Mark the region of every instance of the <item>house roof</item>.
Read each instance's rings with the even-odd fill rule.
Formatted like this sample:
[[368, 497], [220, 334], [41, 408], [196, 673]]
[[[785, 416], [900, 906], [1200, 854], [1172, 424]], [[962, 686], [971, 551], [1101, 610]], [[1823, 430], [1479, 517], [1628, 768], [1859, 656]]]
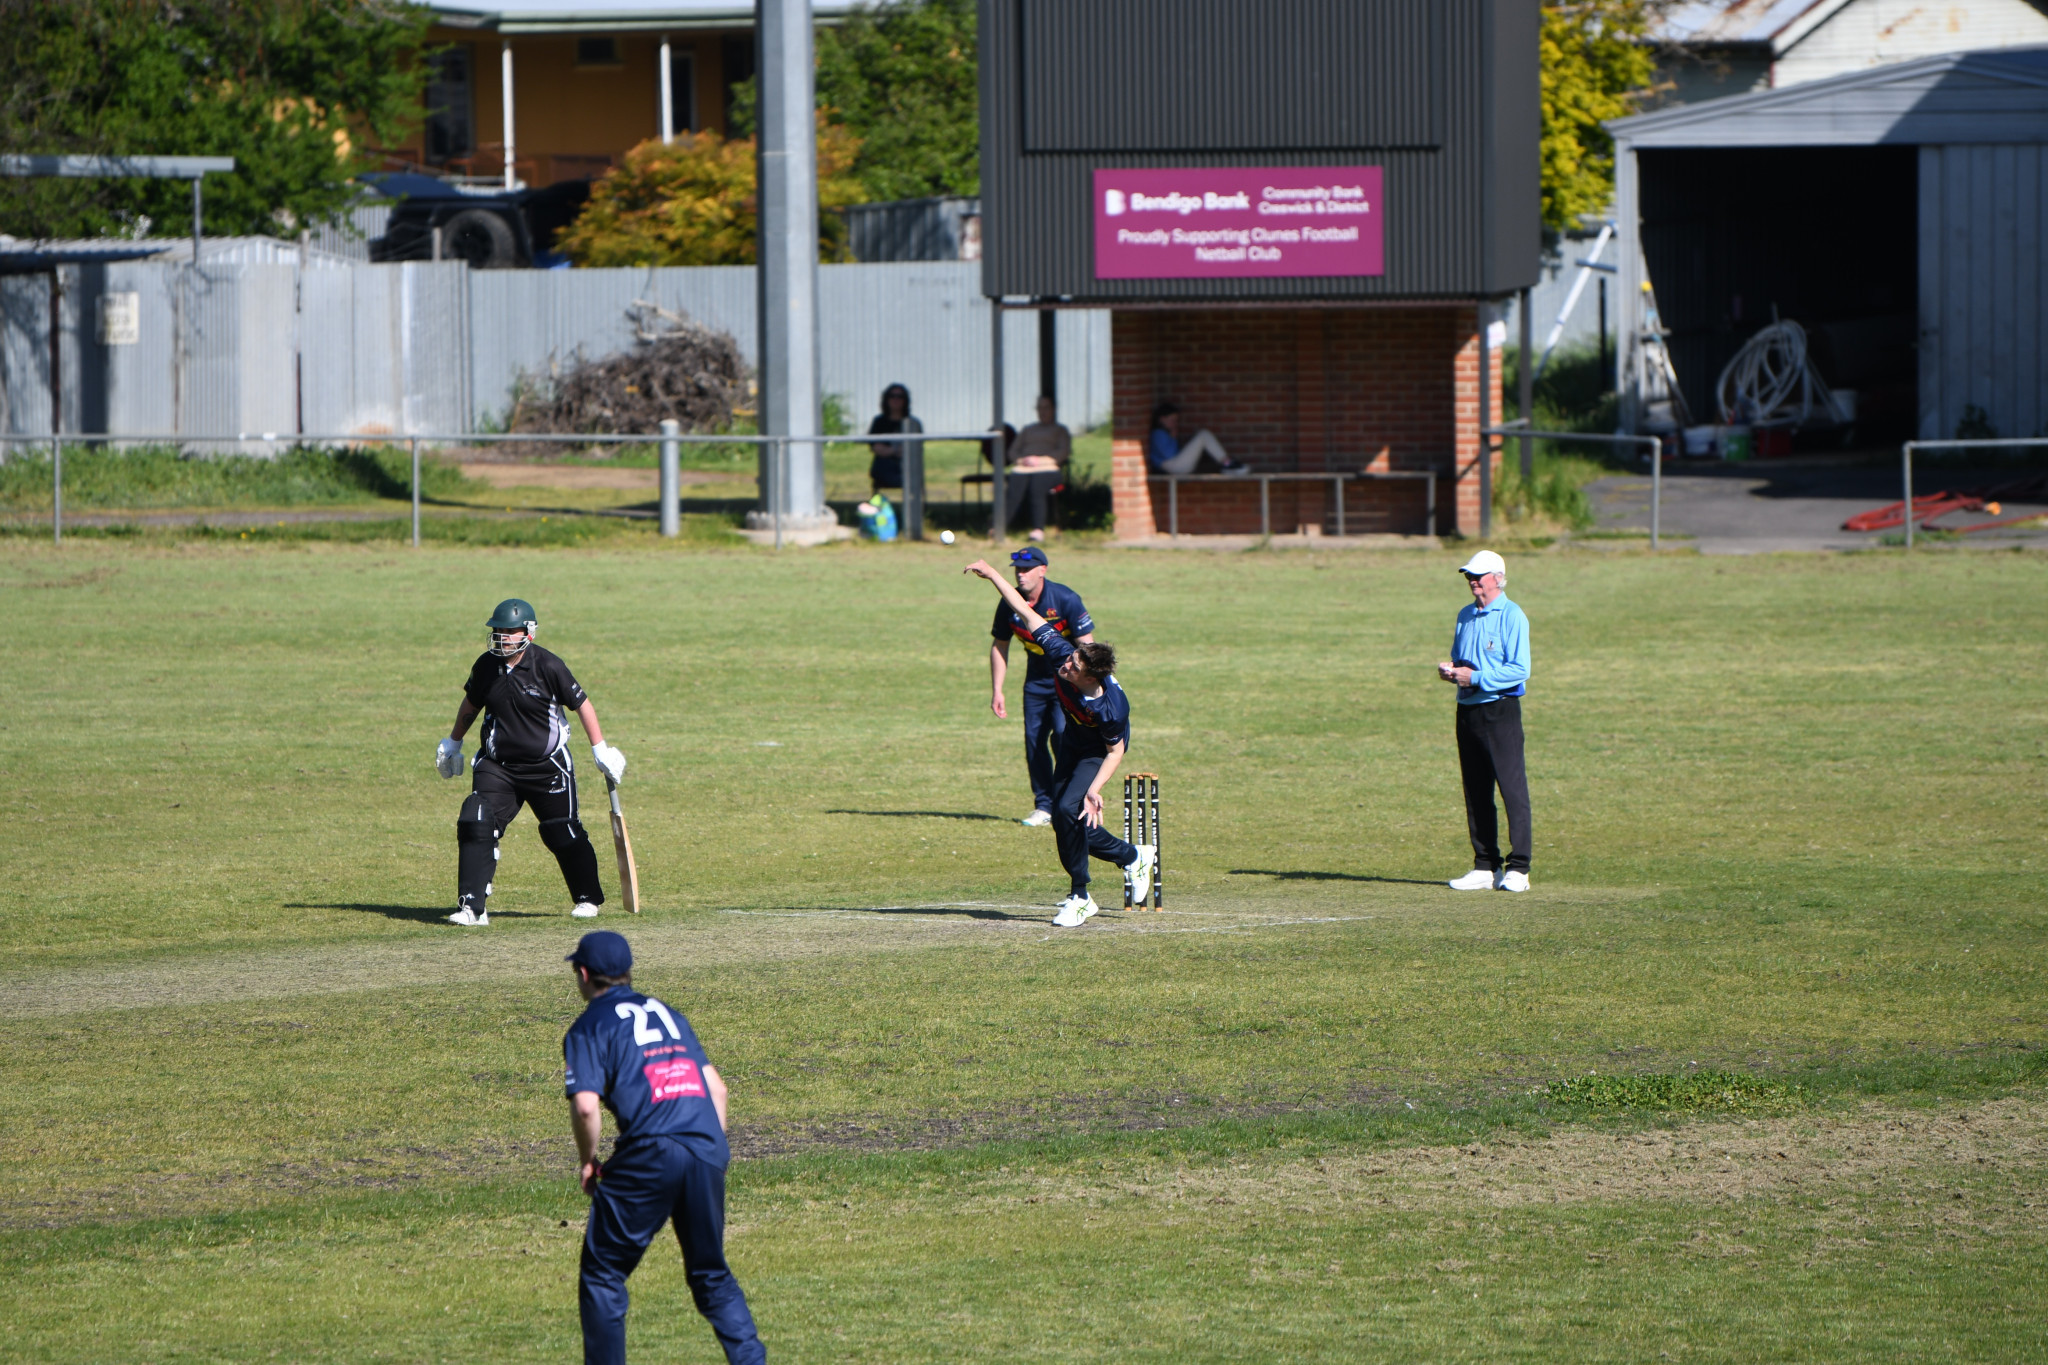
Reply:
[[[673, 30], [753, 27], [756, 6], [749, 0], [433, 0], [429, 5], [437, 23], [451, 27], [486, 29], [508, 34]], [[824, 20], [837, 20], [856, 7], [856, 0], [813, 0], [814, 14]]]
[[1657, 31], [1658, 38], [1666, 42], [1709, 48], [1748, 47], [1768, 50], [1773, 56], [1782, 55], [1809, 33], [1854, 0], [1693, 0], [1667, 13]]
[[1606, 125], [1618, 141], [1637, 149], [1665, 147], [1993, 144], [2048, 144], [2048, 45], [1944, 54], [1855, 72], [1778, 89], [1697, 102], [1611, 121]]

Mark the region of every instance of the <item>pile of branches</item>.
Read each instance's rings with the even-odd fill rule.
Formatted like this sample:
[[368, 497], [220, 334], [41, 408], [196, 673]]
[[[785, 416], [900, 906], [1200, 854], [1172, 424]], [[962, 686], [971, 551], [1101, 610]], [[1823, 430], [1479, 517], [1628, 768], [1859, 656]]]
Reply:
[[734, 337], [642, 299], [627, 309], [634, 322], [636, 343], [632, 351], [595, 361], [582, 358], [553, 376], [545, 387], [522, 385], [506, 427], [511, 432], [594, 434], [656, 434], [664, 418], [678, 420], [684, 432], [711, 433], [728, 430], [736, 409], [745, 406], [748, 388], [747, 370]]

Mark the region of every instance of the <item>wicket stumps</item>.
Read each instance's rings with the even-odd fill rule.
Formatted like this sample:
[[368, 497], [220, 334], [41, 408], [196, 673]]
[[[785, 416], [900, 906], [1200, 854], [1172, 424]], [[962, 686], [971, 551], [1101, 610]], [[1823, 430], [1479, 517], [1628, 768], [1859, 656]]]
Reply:
[[[1126, 843], [1151, 844], [1155, 851], [1150, 898], [1152, 911], [1163, 909], [1162, 869], [1158, 853], [1161, 842], [1159, 779], [1155, 773], [1140, 772], [1124, 776], [1123, 807], [1123, 836]], [[1124, 909], [1134, 909], [1130, 885], [1127, 879], [1124, 892]], [[1142, 901], [1135, 908], [1144, 909]]]

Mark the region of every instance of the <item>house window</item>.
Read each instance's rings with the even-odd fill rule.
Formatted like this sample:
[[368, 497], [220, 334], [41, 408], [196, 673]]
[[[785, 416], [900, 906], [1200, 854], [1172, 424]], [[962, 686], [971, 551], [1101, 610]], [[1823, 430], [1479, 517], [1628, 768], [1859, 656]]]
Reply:
[[580, 37], [576, 40], [576, 62], [578, 66], [616, 66], [620, 64], [618, 45], [616, 38], [608, 36]]
[[432, 71], [425, 90], [425, 103], [428, 113], [424, 130], [425, 158], [428, 163], [438, 165], [452, 159], [470, 155], [474, 150], [471, 101], [470, 48], [459, 44], [432, 57]]

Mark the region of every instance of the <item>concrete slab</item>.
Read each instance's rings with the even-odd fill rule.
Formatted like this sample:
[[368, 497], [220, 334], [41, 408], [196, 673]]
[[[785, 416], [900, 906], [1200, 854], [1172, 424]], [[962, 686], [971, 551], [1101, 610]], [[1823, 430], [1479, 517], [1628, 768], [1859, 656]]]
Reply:
[[[1685, 538], [1703, 554], [1744, 554], [1795, 551], [1853, 550], [1876, 547], [1899, 531], [1859, 533], [1840, 529], [1848, 518], [1900, 500], [1899, 470], [1867, 456], [1820, 456], [1729, 464], [1717, 461], [1681, 461], [1667, 464], [1663, 480], [1662, 530], [1666, 536]], [[1649, 532], [1651, 480], [1647, 474], [1606, 476], [1587, 486], [1601, 530]], [[1915, 476], [1919, 497], [1944, 489], [1969, 490], [1995, 487], [2028, 478], [2028, 470], [2008, 466], [1997, 468], [1922, 470]], [[1972, 546], [2048, 545], [2048, 526], [2037, 525], [1970, 534], [1966, 542]], [[2005, 502], [2002, 517], [2048, 513], [2048, 501]], [[1935, 524], [1957, 526], [1995, 519], [1987, 512], [1954, 514]]]

